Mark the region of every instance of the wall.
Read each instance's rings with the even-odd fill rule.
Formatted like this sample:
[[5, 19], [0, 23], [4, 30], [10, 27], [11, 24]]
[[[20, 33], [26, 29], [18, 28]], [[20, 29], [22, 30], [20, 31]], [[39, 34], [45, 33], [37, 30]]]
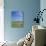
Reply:
[[[36, 13], [38, 9], [39, 12], [40, 6], [40, 0], [4, 0], [4, 25], [5, 29], [3, 30], [5, 30], [4, 34], [5, 36], [5, 40], [10, 41], [17, 41], [21, 38], [25, 36], [31, 29], [32, 25], [32, 20], [33, 22], [34, 17], [36, 17], [35, 11]], [[14, 10], [20, 10], [24, 11], [24, 27], [22, 28], [11, 28], [11, 11]]]
[[[46, 0], [41, 0], [40, 3], [41, 1], [40, 6], [41, 11], [44, 9], [46, 9]], [[46, 27], [46, 19], [45, 21], [46, 17], [46, 11], [44, 11], [42, 16], [44, 20], [43, 19], [43, 23], [41, 20], [41, 25], [42, 25]]]

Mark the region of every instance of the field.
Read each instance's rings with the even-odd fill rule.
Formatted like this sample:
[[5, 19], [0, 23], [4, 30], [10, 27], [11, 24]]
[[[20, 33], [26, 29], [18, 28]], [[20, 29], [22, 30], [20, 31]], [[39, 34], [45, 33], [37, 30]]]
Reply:
[[24, 22], [22, 21], [12, 21], [11, 25], [13, 29], [14, 28], [20, 28], [24, 27]]

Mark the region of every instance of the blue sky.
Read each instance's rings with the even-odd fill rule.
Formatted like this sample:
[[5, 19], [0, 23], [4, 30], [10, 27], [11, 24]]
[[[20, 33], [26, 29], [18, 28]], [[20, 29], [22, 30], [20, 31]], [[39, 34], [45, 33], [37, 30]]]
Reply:
[[21, 11], [12, 11], [11, 15], [12, 13], [12, 20], [15, 21], [23, 21], [23, 12]]

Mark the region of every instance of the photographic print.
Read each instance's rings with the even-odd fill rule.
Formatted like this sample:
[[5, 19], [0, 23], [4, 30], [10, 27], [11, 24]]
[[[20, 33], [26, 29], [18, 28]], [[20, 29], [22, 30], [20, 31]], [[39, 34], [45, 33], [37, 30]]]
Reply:
[[23, 11], [12, 11], [11, 13], [11, 17], [12, 21], [11, 24], [13, 28], [20, 28], [24, 26], [24, 15]]

